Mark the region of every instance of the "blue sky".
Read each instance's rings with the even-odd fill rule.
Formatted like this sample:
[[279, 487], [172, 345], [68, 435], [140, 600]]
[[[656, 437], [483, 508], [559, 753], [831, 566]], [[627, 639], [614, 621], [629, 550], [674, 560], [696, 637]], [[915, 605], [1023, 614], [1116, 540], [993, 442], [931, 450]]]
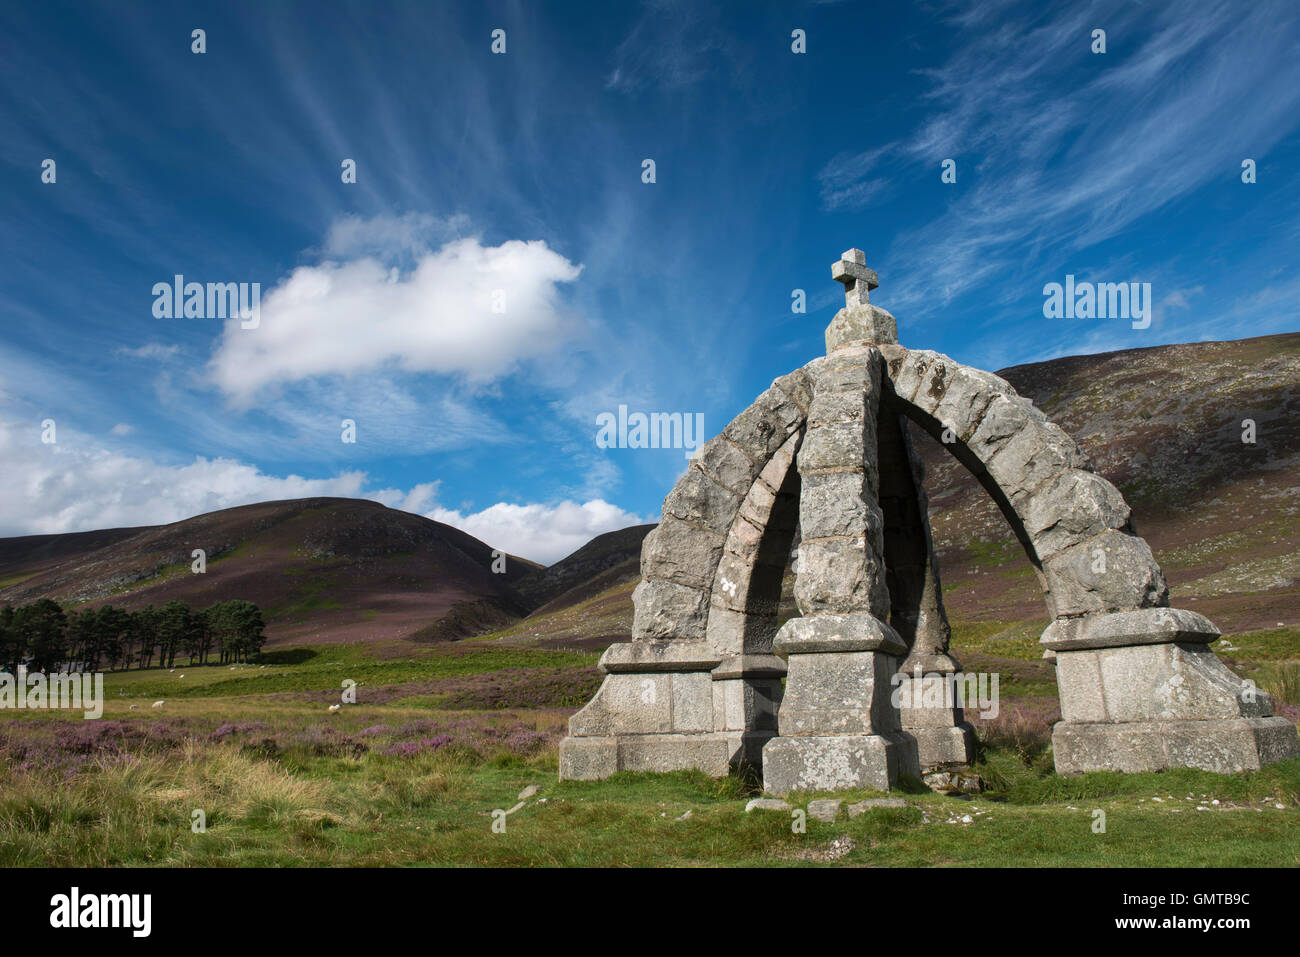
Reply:
[[[824, 352], [823, 330], [843, 299], [829, 268], [842, 250], [858, 245], [881, 276], [873, 301], [897, 315], [901, 341], [990, 369], [1063, 355], [1297, 330], [1300, 231], [1300, 7], [1293, 3], [984, 3], [426, 3], [6, 4], [0, 31], [0, 222], [0, 459], [0, 535], [166, 522], [244, 502], [322, 494], [364, 496], [461, 526], [490, 544], [552, 562], [600, 532], [651, 519], [686, 462], [682, 450], [598, 448], [596, 416], [616, 410], [700, 413], [711, 437], [776, 377]], [[1150, 329], [1119, 319], [1044, 319], [1043, 286], [1069, 275], [1096, 282], [1150, 282], [1155, 308]], [[152, 287], [178, 274], [188, 281], [261, 283], [261, 323], [154, 316]], [[808, 313], [791, 312], [792, 290], [806, 290]], [[357, 442], [341, 442], [342, 419], [355, 420]], [[1091, 53], [1093, 30], [1106, 30], [1106, 53]], [[193, 29], [206, 31], [206, 53], [191, 52]], [[356, 160], [356, 183], [341, 182], [343, 160]], [[943, 160], [956, 160], [956, 183], [941, 182]], [[806, 54], [791, 51], [794, 29], [806, 31]], [[1255, 160], [1257, 183], [1241, 182], [1245, 158]], [[44, 159], [56, 160], [56, 182], [41, 182]], [[496, 28], [506, 30], [506, 53], [491, 53]], [[44, 420], [55, 420], [56, 442], [41, 442]], [[655, 160], [655, 183], [643, 183], [643, 160]]]

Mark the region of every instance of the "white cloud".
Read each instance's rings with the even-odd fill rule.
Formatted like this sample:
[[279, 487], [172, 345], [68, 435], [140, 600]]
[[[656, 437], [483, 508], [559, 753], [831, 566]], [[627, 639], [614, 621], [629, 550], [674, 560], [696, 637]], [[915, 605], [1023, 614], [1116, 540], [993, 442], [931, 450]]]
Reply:
[[[471, 238], [449, 241], [439, 249], [416, 254], [413, 267], [403, 271], [372, 256], [297, 268], [288, 278], [262, 296], [260, 326], [244, 330], [237, 319], [227, 323], [209, 368], [216, 383], [239, 406], [247, 407], [259, 391], [268, 386], [330, 375], [367, 373], [392, 364], [405, 372], [459, 374], [483, 382], [507, 373], [517, 362], [552, 351], [570, 332], [570, 321], [560, 303], [558, 285], [575, 280], [581, 269], [541, 241], [510, 240], [494, 247]], [[389, 219], [379, 224], [351, 223], [327, 241], [338, 248], [364, 248], [405, 243], [421, 230], [419, 225]]]
[[133, 427], [126, 423], [117, 423], [110, 430], [111, 434], [117, 436], [124, 436], [128, 435], [133, 431]]
[[271, 500], [318, 496], [360, 496], [366, 478], [363, 472], [348, 472], [324, 479], [267, 476], [254, 466], [223, 458], [197, 458], [188, 465], [168, 465], [103, 449], [86, 437], [60, 427], [55, 444], [41, 444], [37, 427], [0, 420], [0, 458], [5, 464], [6, 481], [0, 484], [0, 536], [47, 534], [115, 527], [164, 524], [213, 510]]
[[498, 503], [478, 512], [466, 515], [458, 511], [436, 508], [424, 513], [426, 517], [457, 527], [485, 542], [515, 555], [550, 565], [573, 552], [597, 535], [650, 521], [602, 500], [596, 499], [582, 503], [566, 501], [554, 505]]

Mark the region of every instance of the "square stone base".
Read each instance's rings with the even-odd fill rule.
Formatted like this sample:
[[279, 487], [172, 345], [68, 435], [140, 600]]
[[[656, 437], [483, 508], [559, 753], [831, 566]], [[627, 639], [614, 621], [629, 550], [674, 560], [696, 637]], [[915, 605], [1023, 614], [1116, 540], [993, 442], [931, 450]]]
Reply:
[[783, 795], [796, 790], [823, 791], [862, 788], [887, 791], [904, 778], [919, 780], [920, 772], [915, 739], [901, 731], [881, 734], [859, 735], [827, 735], [773, 738], [763, 749], [763, 779], [765, 791], [774, 795]]
[[745, 762], [756, 763], [761, 759], [763, 745], [775, 734], [770, 732], [745, 732], [587, 736], [569, 736], [561, 742], [559, 752], [559, 776], [561, 780], [600, 780], [619, 771], [643, 771], [660, 772], [687, 769], [698, 769], [714, 777], [726, 776], [735, 766]]
[[916, 739], [919, 763], [922, 771], [928, 771], [973, 764], [976, 757], [974, 732], [970, 724], [963, 723], [959, 725], [944, 727], [904, 728], [905, 732]]
[[1056, 769], [1062, 776], [1106, 769], [1131, 773], [1188, 767], [1226, 773], [1258, 769], [1265, 765], [1300, 756], [1300, 742], [1295, 725], [1281, 717], [1105, 723], [1059, 722], [1053, 727], [1052, 742]]

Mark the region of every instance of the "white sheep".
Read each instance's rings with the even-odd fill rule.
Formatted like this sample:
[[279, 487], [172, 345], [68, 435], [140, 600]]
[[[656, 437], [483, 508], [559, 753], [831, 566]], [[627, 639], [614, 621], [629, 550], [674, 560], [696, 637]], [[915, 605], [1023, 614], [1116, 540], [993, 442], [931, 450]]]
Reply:
[[341, 708], [341, 704], [333, 704], [328, 707], [328, 711], [331, 713], [337, 713]]
[[165, 705], [165, 700], [160, 700], [153, 703], [151, 707], [156, 709], [161, 708]]

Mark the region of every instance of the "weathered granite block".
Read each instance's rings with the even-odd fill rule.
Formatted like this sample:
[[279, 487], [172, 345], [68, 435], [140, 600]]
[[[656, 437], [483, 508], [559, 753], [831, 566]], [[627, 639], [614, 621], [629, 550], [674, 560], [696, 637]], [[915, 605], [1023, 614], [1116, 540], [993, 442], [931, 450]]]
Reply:
[[732, 656], [741, 654], [770, 652], [777, 630], [778, 621], [775, 613], [765, 615], [731, 609], [715, 604], [711, 604], [706, 635], [711, 647], [724, 656]]
[[1110, 482], [1093, 472], [1072, 468], [1054, 478], [1036, 492], [1028, 502], [1024, 515], [1024, 524], [1040, 559], [1046, 560], [1072, 546], [1101, 534], [1110, 529], [1122, 529], [1129, 523], [1130, 509], [1120, 493]]
[[1005, 381], [993, 374], [961, 366], [949, 381], [941, 399], [930, 410], [932, 415], [943, 427], [952, 430], [955, 440], [966, 441], [972, 436], [982, 417], [996, 395], [1015, 396], [1015, 391]]
[[635, 638], [703, 638], [706, 631], [710, 592], [670, 582], [645, 580], [638, 584], [633, 592], [634, 608], [633, 634]]
[[1084, 617], [1055, 619], [1046, 629], [1039, 641], [1049, 651], [1112, 647], [1170, 642], [1211, 643], [1220, 637], [1220, 631], [1204, 616], [1188, 610], [1168, 607], [1151, 607], [1104, 614], [1091, 614]]
[[805, 420], [804, 411], [781, 389], [769, 388], [748, 408], [739, 415], [723, 430], [722, 435], [748, 454], [753, 460], [761, 464], [769, 458]]
[[1047, 417], [1026, 398], [999, 394], [992, 398], [972, 436], [967, 444], [973, 453], [982, 463], [986, 463], [1021, 430], [1045, 423]]
[[1269, 697], [1236, 677], [1204, 644], [1165, 643], [1118, 647], [1057, 651], [1056, 664], [1062, 716], [1065, 721], [1110, 721], [1197, 720], [1244, 717], [1266, 717], [1272, 715]]
[[832, 354], [845, 347], [866, 343], [898, 343], [897, 320], [890, 313], [873, 305], [868, 304], [857, 308], [839, 310], [826, 329], [825, 338], [827, 354]]
[[867, 789], [887, 791], [905, 779], [920, 780], [920, 770], [914, 739], [901, 731], [886, 734], [794, 737], [777, 737], [766, 743], [762, 753], [764, 788], [769, 793], [780, 796], [797, 790], [812, 791]]
[[964, 723], [945, 727], [905, 727], [903, 731], [915, 739], [919, 764], [923, 773], [939, 769], [968, 765], [974, 762], [976, 754], [976, 739], [972, 725]]
[[724, 535], [730, 526], [740, 502], [742, 496], [725, 488], [696, 468], [690, 467], [664, 501], [663, 516], [671, 516], [691, 524], [711, 529]]
[[[800, 542], [799, 569], [794, 588], [800, 610], [806, 615], [823, 612], [847, 613], [860, 609], [871, 609], [888, 617], [889, 600], [884, 571], [874, 556], [879, 555], [883, 547], [882, 541], [872, 541], [869, 547], [863, 538], [851, 539], [825, 539]], [[878, 532], [872, 538], [880, 538]]]
[[814, 402], [809, 411], [809, 417], [813, 415], [817, 396], [838, 393], [876, 394], [879, 390], [882, 374], [882, 361], [876, 347], [862, 345], [844, 348], [832, 355], [815, 359], [805, 366], [813, 385]]
[[839, 799], [821, 799], [808, 801], [807, 810], [808, 816], [823, 823], [833, 823], [836, 819], [843, 801]]
[[778, 389], [787, 396], [806, 414], [811, 404], [812, 396], [811, 378], [804, 369], [798, 369], [773, 381], [771, 388]]
[[1028, 494], [1069, 469], [1087, 469], [1088, 460], [1075, 443], [1062, 429], [1046, 421], [1033, 429], [1024, 429], [1012, 436], [986, 464], [987, 471], [1015, 506], [1020, 507], [1026, 500]]
[[1050, 613], [1059, 618], [1102, 612], [1110, 612], [1168, 605], [1168, 589], [1164, 577], [1144, 539], [1113, 529], [1076, 544], [1043, 560], [1042, 571], [1047, 590], [1046, 598]]
[[1294, 724], [1280, 717], [1207, 720], [1172, 720], [1114, 723], [1059, 722], [1053, 729], [1052, 740], [1055, 765], [1059, 774], [1069, 775], [1102, 770], [1136, 773], [1188, 767], [1223, 773], [1257, 770], [1266, 765], [1300, 756], [1300, 744]]
[[853, 469], [871, 476], [875, 474], [874, 463], [869, 467], [863, 466], [869, 441], [867, 422], [825, 425], [806, 434], [798, 456], [800, 472], [805, 475], [818, 470], [842, 468]]
[[779, 715], [779, 727], [783, 736], [801, 736], [819, 734], [869, 734], [900, 730], [898, 711], [890, 705], [891, 679], [897, 663], [894, 657], [877, 652], [846, 652], [791, 655], [788, 660], [787, 684]]
[[817, 473], [804, 476], [800, 501], [800, 511], [802, 538], [806, 540], [838, 536], [849, 536], [867, 533], [878, 534], [883, 524], [883, 517], [879, 508], [875, 503], [866, 476], [859, 471], [842, 471]]
[[692, 458], [692, 465], [718, 484], [737, 495], [743, 496], [747, 493], [761, 467], [746, 452], [724, 437], [720, 436], [705, 443]]
[[559, 750], [559, 777], [563, 780], [601, 780], [619, 771], [617, 739], [612, 737], [575, 737], [569, 736], [562, 741]]
[[714, 725], [718, 730], [739, 731], [768, 731], [774, 736], [777, 729], [777, 712], [782, 696], [782, 686], [779, 678], [741, 680], [737, 679], [714, 680], [712, 685], [714, 716]]
[[644, 578], [675, 583], [697, 589], [707, 590], [711, 588], [718, 563], [722, 556], [725, 538], [714, 531], [693, 526], [671, 516], [665, 516], [659, 524], [647, 535], [642, 547], [641, 571]]
[[939, 358], [939, 354], [928, 350], [908, 350], [883, 344], [881, 350], [888, 363], [886, 371], [896, 396], [905, 402], [910, 402], [933, 363]]

